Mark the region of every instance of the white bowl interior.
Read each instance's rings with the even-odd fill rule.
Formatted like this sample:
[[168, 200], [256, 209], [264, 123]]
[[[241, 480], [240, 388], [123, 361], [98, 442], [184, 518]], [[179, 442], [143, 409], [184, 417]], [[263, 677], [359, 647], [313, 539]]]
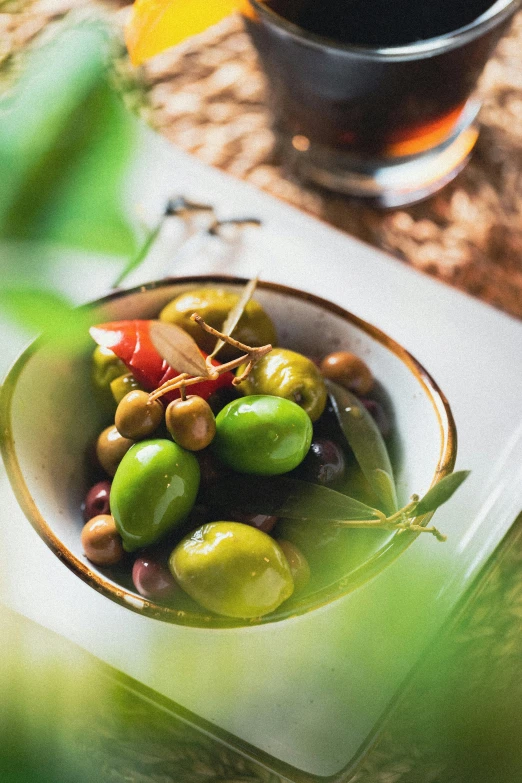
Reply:
[[[25, 485], [26, 500], [30, 496], [39, 515], [47, 524], [49, 534], [62, 543], [66, 551], [66, 558], [96, 573], [96, 568], [85, 559], [80, 542], [80, 532], [83, 522], [80, 508], [86, 489], [84, 469], [86, 449], [100, 431], [101, 418], [94, 401], [89, 379], [89, 352], [72, 356], [57, 356], [43, 344], [23, 364], [13, 392], [11, 411], [11, 424], [15, 453]], [[441, 459], [443, 440], [439, 410], [420, 374], [416, 372], [385, 344], [359, 326], [317, 303], [276, 290], [259, 287], [254, 297], [262, 304], [277, 326], [280, 344], [312, 356], [321, 356], [338, 349], [350, 350], [362, 357], [371, 368], [386, 405], [393, 412], [394, 432], [391, 449], [400, 499], [403, 503], [412, 492], [423, 493], [432, 483]], [[155, 317], [165, 304], [182, 291], [194, 288], [195, 284], [173, 283], [117, 297], [104, 305], [103, 320]], [[384, 546], [389, 537], [375, 537], [375, 549]], [[136, 595], [136, 609], [145, 603]], [[112, 579], [106, 572], [100, 572], [106, 582]]]

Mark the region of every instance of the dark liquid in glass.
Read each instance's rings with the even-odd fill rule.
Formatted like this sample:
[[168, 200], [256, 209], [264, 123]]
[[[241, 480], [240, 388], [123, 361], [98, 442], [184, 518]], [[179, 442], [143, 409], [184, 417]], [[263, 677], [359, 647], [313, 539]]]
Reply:
[[279, 14], [309, 32], [346, 44], [379, 48], [400, 46], [445, 35], [473, 22], [493, 5], [492, 0], [268, 0], [267, 5]]
[[[351, 155], [375, 158], [394, 158], [419, 154], [439, 145], [451, 136], [480, 74], [507, 22], [478, 32], [468, 40], [446, 49], [412, 56], [375, 57], [353, 47], [385, 48], [402, 46], [446, 35], [472, 23], [493, 5], [492, 0], [268, 0], [263, 4], [276, 13], [260, 13], [246, 23], [268, 77], [277, 128], [288, 137], [297, 137], [296, 145], [314, 144]], [[312, 43], [298, 30], [287, 27], [280, 17], [321, 38]]]

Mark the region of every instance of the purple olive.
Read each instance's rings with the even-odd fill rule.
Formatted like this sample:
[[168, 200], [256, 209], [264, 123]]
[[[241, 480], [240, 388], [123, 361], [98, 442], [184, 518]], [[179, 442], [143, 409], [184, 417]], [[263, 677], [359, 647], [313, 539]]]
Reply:
[[100, 515], [110, 515], [110, 501], [109, 503], [111, 485], [110, 481], [105, 480], [97, 483], [88, 491], [82, 506], [84, 521], [87, 522], [94, 517]]
[[168, 568], [160, 563], [156, 560], [147, 556], [143, 556], [135, 560], [133, 567], [132, 574], [133, 582], [137, 591], [145, 598], [155, 600], [167, 599], [176, 591], [177, 585]]
[[372, 399], [366, 398], [361, 398], [361, 401], [364, 406], [372, 416], [384, 438], [388, 437], [391, 431], [391, 424], [389, 418], [385, 412], [384, 409], [380, 403]]
[[263, 532], [268, 533], [274, 528], [278, 520], [277, 517], [269, 515], [256, 513], [250, 513], [235, 510], [231, 512], [228, 512], [227, 516], [229, 516], [231, 521], [241, 522], [242, 523], [254, 527]]
[[299, 468], [299, 472], [306, 480], [316, 482], [323, 485], [331, 484], [343, 476], [345, 469], [345, 459], [343, 451], [334, 441], [324, 438], [316, 438], [312, 443], [309, 451], [305, 459]]

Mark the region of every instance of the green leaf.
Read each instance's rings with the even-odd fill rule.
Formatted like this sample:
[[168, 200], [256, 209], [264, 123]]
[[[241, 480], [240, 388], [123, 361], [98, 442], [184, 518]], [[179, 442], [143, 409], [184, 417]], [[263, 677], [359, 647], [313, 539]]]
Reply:
[[432, 487], [420, 501], [415, 510], [415, 515], [418, 516], [434, 511], [448, 501], [470, 474], [470, 471], [457, 471], [442, 479]]
[[208, 372], [206, 364], [201, 352], [193, 338], [179, 326], [153, 319], [150, 324], [149, 332], [152, 343], [162, 358], [179, 373], [186, 373], [194, 377], [199, 376], [208, 377]]
[[127, 263], [118, 275], [114, 282], [113, 287], [115, 288], [121, 285], [124, 280], [129, 276], [131, 272], [138, 268], [147, 257], [152, 247], [159, 235], [163, 226], [167, 216], [163, 215], [154, 227], [150, 229], [143, 242], [135, 254], [133, 254]]
[[134, 121], [109, 83], [105, 62], [108, 38], [107, 32], [99, 25], [85, 24], [79, 27], [67, 29], [50, 43], [39, 48], [29, 57], [26, 68], [14, 91], [0, 103], [0, 236], [8, 239], [45, 240], [98, 252], [127, 255], [135, 251], [135, 239], [120, 203], [122, 176], [127, 166], [133, 145]]
[[341, 429], [365, 477], [382, 504], [385, 512], [389, 514], [393, 513], [397, 510], [398, 505], [392, 467], [385, 442], [377, 425], [372, 417], [358, 398], [346, 389], [330, 381], [326, 381], [330, 399]]
[[[220, 331], [227, 336], [231, 336], [234, 330], [238, 324], [243, 314], [246, 307], [254, 293], [259, 279], [259, 275], [257, 275], [247, 283], [243, 289], [242, 293], [234, 307], [230, 311]], [[214, 358], [225, 344], [224, 340], [219, 338], [209, 358]]]
[[90, 344], [88, 328], [92, 325], [93, 316], [89, 311], [79, 308], [74, 308], [61, 296], [53, 292], [23, 287], [12, 287], [0, 289], [0, 312], [4, 312], [10, 319], [16, 322], [33, 334], [43, 332], [56, 349], [60, 351], [70, 351]]
[[218, 486], [208, 491], [208, 500], [212, 506], [277, 516], [290, 519], [315, 519], [332, 521], [341, 520], [369, 520], [376, 519], [375, 511], [369, 506], [355, 499], [323, 486], [284, 476], [268, 478], [247, 476], [235, 477], [220, 481]]

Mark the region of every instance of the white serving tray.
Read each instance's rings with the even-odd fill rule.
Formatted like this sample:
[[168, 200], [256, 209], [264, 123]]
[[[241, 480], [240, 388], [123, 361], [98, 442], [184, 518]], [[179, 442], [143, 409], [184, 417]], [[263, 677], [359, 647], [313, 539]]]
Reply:
[[[472, 475], [450, 504], [437, 512], [437, 526], [450, 535], [444, 546], [422, 535], [394, 565], [354, 593], [304, 618], [258, 628], [211, 632], [171, 626], [140, 616], [106, 600], [68, 571], [40, 540], [20, 511], [4, 474], [0, 475], [0, 600], [14, 610], [59, 633], [134, 678], [261, 750], [264, 763], [278, 770], [278, 761], [285, 762], [288, 778], [299, 780], [335, 775], [355, 763], [411, 669], [470, 582], [509, 529], [522, 505], [522, 324], [251, 187], [203, 165], [146, 130], [128, 190], [129, 208], [152, 216], [160, 212], [168, 196], [179, 194], [215, 205], [220, 217], [255, 216], [263, 221], [262, 229], [245, 229], [242, 245], [234, 258], [222, 253], [222, 243], [207, 241], [169, 262], [179, 229], [167, 229], [133, 284], [164, 275], [227, 273], [248, 277], [260, 271], [262, 278], [300, 288], [327, 298], [381, 328], [411, 351], [436, 379], [451, 403], [459, 434], [458, 467], [472, 469]], [[65, 259], [56, 280], [78, 303], [105, 293], [115, 273], [85, 256], [81, 273]], [[7, 324], [0, 324], [3, 351], [0, 360], [1, 376], [24, 342]]]

